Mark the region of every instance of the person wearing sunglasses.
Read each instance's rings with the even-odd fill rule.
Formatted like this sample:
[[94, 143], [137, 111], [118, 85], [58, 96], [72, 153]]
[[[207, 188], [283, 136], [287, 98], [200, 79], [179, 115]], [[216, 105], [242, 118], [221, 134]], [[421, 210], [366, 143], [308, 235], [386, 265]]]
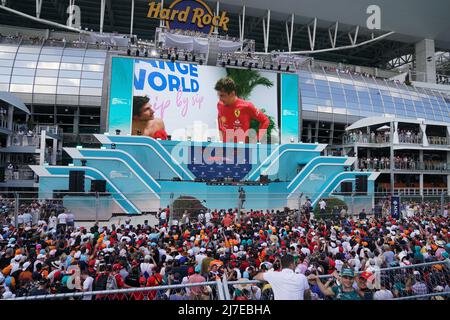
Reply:
[[340, 275], [335, 271], [333, 274], [336, 280], [336, 284], [332, 286], [324, 284], [317, 274], [312, 274], [308, 276], [308, 280], [315, 281], [319, 288], [322, 293], [326, 296], [331, 297], [335, 300], [361, 300], [360, 296], [353, 286], [355, 276], [353, 268], [345, 267], [341, 271]]

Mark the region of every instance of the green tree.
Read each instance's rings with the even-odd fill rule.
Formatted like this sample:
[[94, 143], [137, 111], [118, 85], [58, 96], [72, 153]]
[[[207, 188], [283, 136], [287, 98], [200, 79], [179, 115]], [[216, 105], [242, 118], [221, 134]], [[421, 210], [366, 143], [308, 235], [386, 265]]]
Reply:
[[[254, 88], [260, 85], [264, 86], [268, 88], [273, 86], [275, 84], [267, 78], [261, 75], [258, 71], [254, 70], [227, 68], [227, 76], [231, 78], [236, 83], [237, 91], [236, 93], [238, 97], [247, 100], [250, 96]], [[264, 113], [269, 119], [270, 123], [266, 133], [268, 144], [270, 141], [271, 133], [275, 125], [275, 122], [272, 116], [269, 116], [263, 108], [259, 110]], [[251, 129], [258, 131], [259, 127], [259, 123], [255, 120], [252, 120], [250, 126]]]
[[271, 87], [274, 85], [272, 81], [262, 76], [258, 71], [254, 70], [227, 68], [227, 76], [234, 80], [236, 84], [237, 88], [237, 93], [236, 91], [237, 96], [245, 100], [249, 98], [253, 90], [256, 86], [261, 85], [267, 87]]

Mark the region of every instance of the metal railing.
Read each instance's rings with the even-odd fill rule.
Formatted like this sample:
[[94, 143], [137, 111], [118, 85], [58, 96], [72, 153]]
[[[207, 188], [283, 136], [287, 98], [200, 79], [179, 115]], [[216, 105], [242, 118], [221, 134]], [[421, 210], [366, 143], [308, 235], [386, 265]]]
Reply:
[[170, 294], [172, 290], [174, 291], [182, 289], [186, 292], [186, 289], [197, 287], [201, 287], [201, 289], [204, 293], [200, 295], [194, 294], [187, 296], [191, 300], [225, 300], [224, 293], [221, 280], [189, 284], [166, 285], [149, 287], [144, 287], [121, 289], [94, 291], [76, 292], [57, 294], [52, 294], [32, 296], [27, 296], [10, 298], [5, 300], [23, 301], [36, 300], [83, 300], [85, 297], [88, 300], [170, 300]]
[[382, 134], [375, 135], [365, 134], [360, 134], [354, 133], [356, 134], [344, 135], [343, 138], [343, 143], [346, 144], [360, 143], [367, 144], [374, 144], [389, 143], [391, 142], [390, 135]]
[[430, 171], [449, 171], [450, 169], [450, 164], [445, 162], [435, 161], [422, 161], [424, 162], [409, 160], [407, 162], [403, 161], [395, 162], [394, 167], [395, 170], [406, 170], [411, 171], [409, 170]]
[[[109, 290], [77, 292], [31, 296], [14, 297], [6, 299], [15, 301], [28, 300], [171, 300], [171, 295], [176, 294], [184, 300], [233, 300], [238, 296], [244, 295], [250, 300], [269, 300], [274, 298], [262, 293], [260, 289], [266, 283], [255, 280], [241, 279], [237, 281], [228, 281], [224, 276], [223, 281], [219, 280], [199, 283], [170, 285]], [[364, 280], [367, 287], [371, 292], [372, 298], [377, 298], [376, 293], [382, 286], [391, 292], [394, 300], [424, 300], [436, 296], [449, 296], [450, 292], [441, 291], [433, 293], [439, 286], [442, 290], [447, 284], [447, 275], [450, 269], [450, 260], [446, 260], [385, 268], [373, 267], [370, 271], [370, 276]], [[318, 278], [322, 281], [326, 281], [334, 277], [333, 275], [319, 275]], [[328, 300], [326, 298], [314, 293], [313, 300]], [[200, 286], [202, 288], [194, 292], [189, 289]], [[358, 277], [363, 271], [358, 271], [356, 275], [355, 282]], [[72, 290], [76, 290], [73, 286]]]
[[410, 135], [404, 134], [399, 134], [399, 143], [408, 144], [421, 144], [423, 143], [423, 139], [422, 136], [415, 134]]
[[429, 144], [438, 145], [442, 145], [449, 146], [450, 144], [450, 142], [448, 138], [446, 137], [433, 136], [429, 136], [427, 137]]

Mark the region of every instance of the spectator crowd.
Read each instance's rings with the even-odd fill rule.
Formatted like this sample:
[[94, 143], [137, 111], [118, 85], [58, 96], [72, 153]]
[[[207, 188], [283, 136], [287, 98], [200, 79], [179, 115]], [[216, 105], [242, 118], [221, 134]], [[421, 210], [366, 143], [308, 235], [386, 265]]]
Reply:
[[[443, 293], [432, 298], [445, 300], [450, 289], [450, 275], [448, 267], [450, 247], [448, 228], [448, 206], [442, 213], [437, 203], [406, 203], [402, 208], [403, 216], [396, 220], [385, 214], [367, 215], [363, 212], [357, 217], [339, 214], [329, 219], [314, 217], [311, 206], [307, 205], [300, 211], [264, 211], [250, 210], [241, 214], [241, 221], [236, 220], [236, 210], [207, 210], [194, 216], [185, 212], [180, 219], [172, 218], [173, 226], [168, 225], [171, 213], [168, 208], [159, 211], [159, 224], [151, 225], [146, 221], [142, 224], [133, 225], [128, 217], [117, 225], [84, 227], [75, 225], [73, 215], [64, 208], [60, 202], [47, 201], [41, 202], [35, 201], [19, 207], [21, 217], [16, 228], [11, 214], [14, 207], [14, 201], [1, 198], [2, 212], [0, 227], [0, 295], [3, 299], [23, 296], [77, 292], [84, 292], [83, 300], [101, 299], [168, 300], [209, 299], [218, 296], [215, 287], [200, 285], [196, 287], [135, 292], [126, 294], [95, 294], [95, 291], [158, 286], [168, 284], [192, 284], [218, 280], [239, 281], [229, 285], [231, 297], [237, 300], [285, 299], [388, 299], [432, 293]], [[381, 268], [403, 267], [426, 262], [443, 262], [426, 267], [379, 272]], [[326, 209], [326, 202], [322, 199], [319, 204], [321, 211]], [[262, 282], [247, 284], [244, 280], [261, 280]]]

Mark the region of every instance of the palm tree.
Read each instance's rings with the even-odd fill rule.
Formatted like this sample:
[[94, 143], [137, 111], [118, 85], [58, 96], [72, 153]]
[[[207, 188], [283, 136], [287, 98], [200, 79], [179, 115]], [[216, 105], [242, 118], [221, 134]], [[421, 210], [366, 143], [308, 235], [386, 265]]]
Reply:
[[[258, 71], [254, 70], [227, 68], [227, 76], [232, 79], [235, 83], [237, 88], [236, 92], [237, 96], [245, 100], [249, 98], [253, 90], [256, 86], [261, 85], [269, 88], [274, 85], [272, 81], [265, 77], [261, 75]], [[267, 115], [266, 110], [264, 109], [259, 110], [266, 115], [270, 119], [270, 124], [267, 130], [267, 141], [270, 143], [271, 132], [275, 125], [273, 117]], [[253, 120], [252, 119], [250, 127], [256, 131], [258, 130], [259, 124], [257, 121]]]
[[237, 90], [236, 95], [245, 100], [249, 98], [254, 88], [259, 85], [262, 85], [266, 87], [271, 87], [274, 85], [272, 81], [262, 76], [258, 71], [252, 70], [241, 69], [227, 68], [227, 76], [234, 80], [236, 84]]

